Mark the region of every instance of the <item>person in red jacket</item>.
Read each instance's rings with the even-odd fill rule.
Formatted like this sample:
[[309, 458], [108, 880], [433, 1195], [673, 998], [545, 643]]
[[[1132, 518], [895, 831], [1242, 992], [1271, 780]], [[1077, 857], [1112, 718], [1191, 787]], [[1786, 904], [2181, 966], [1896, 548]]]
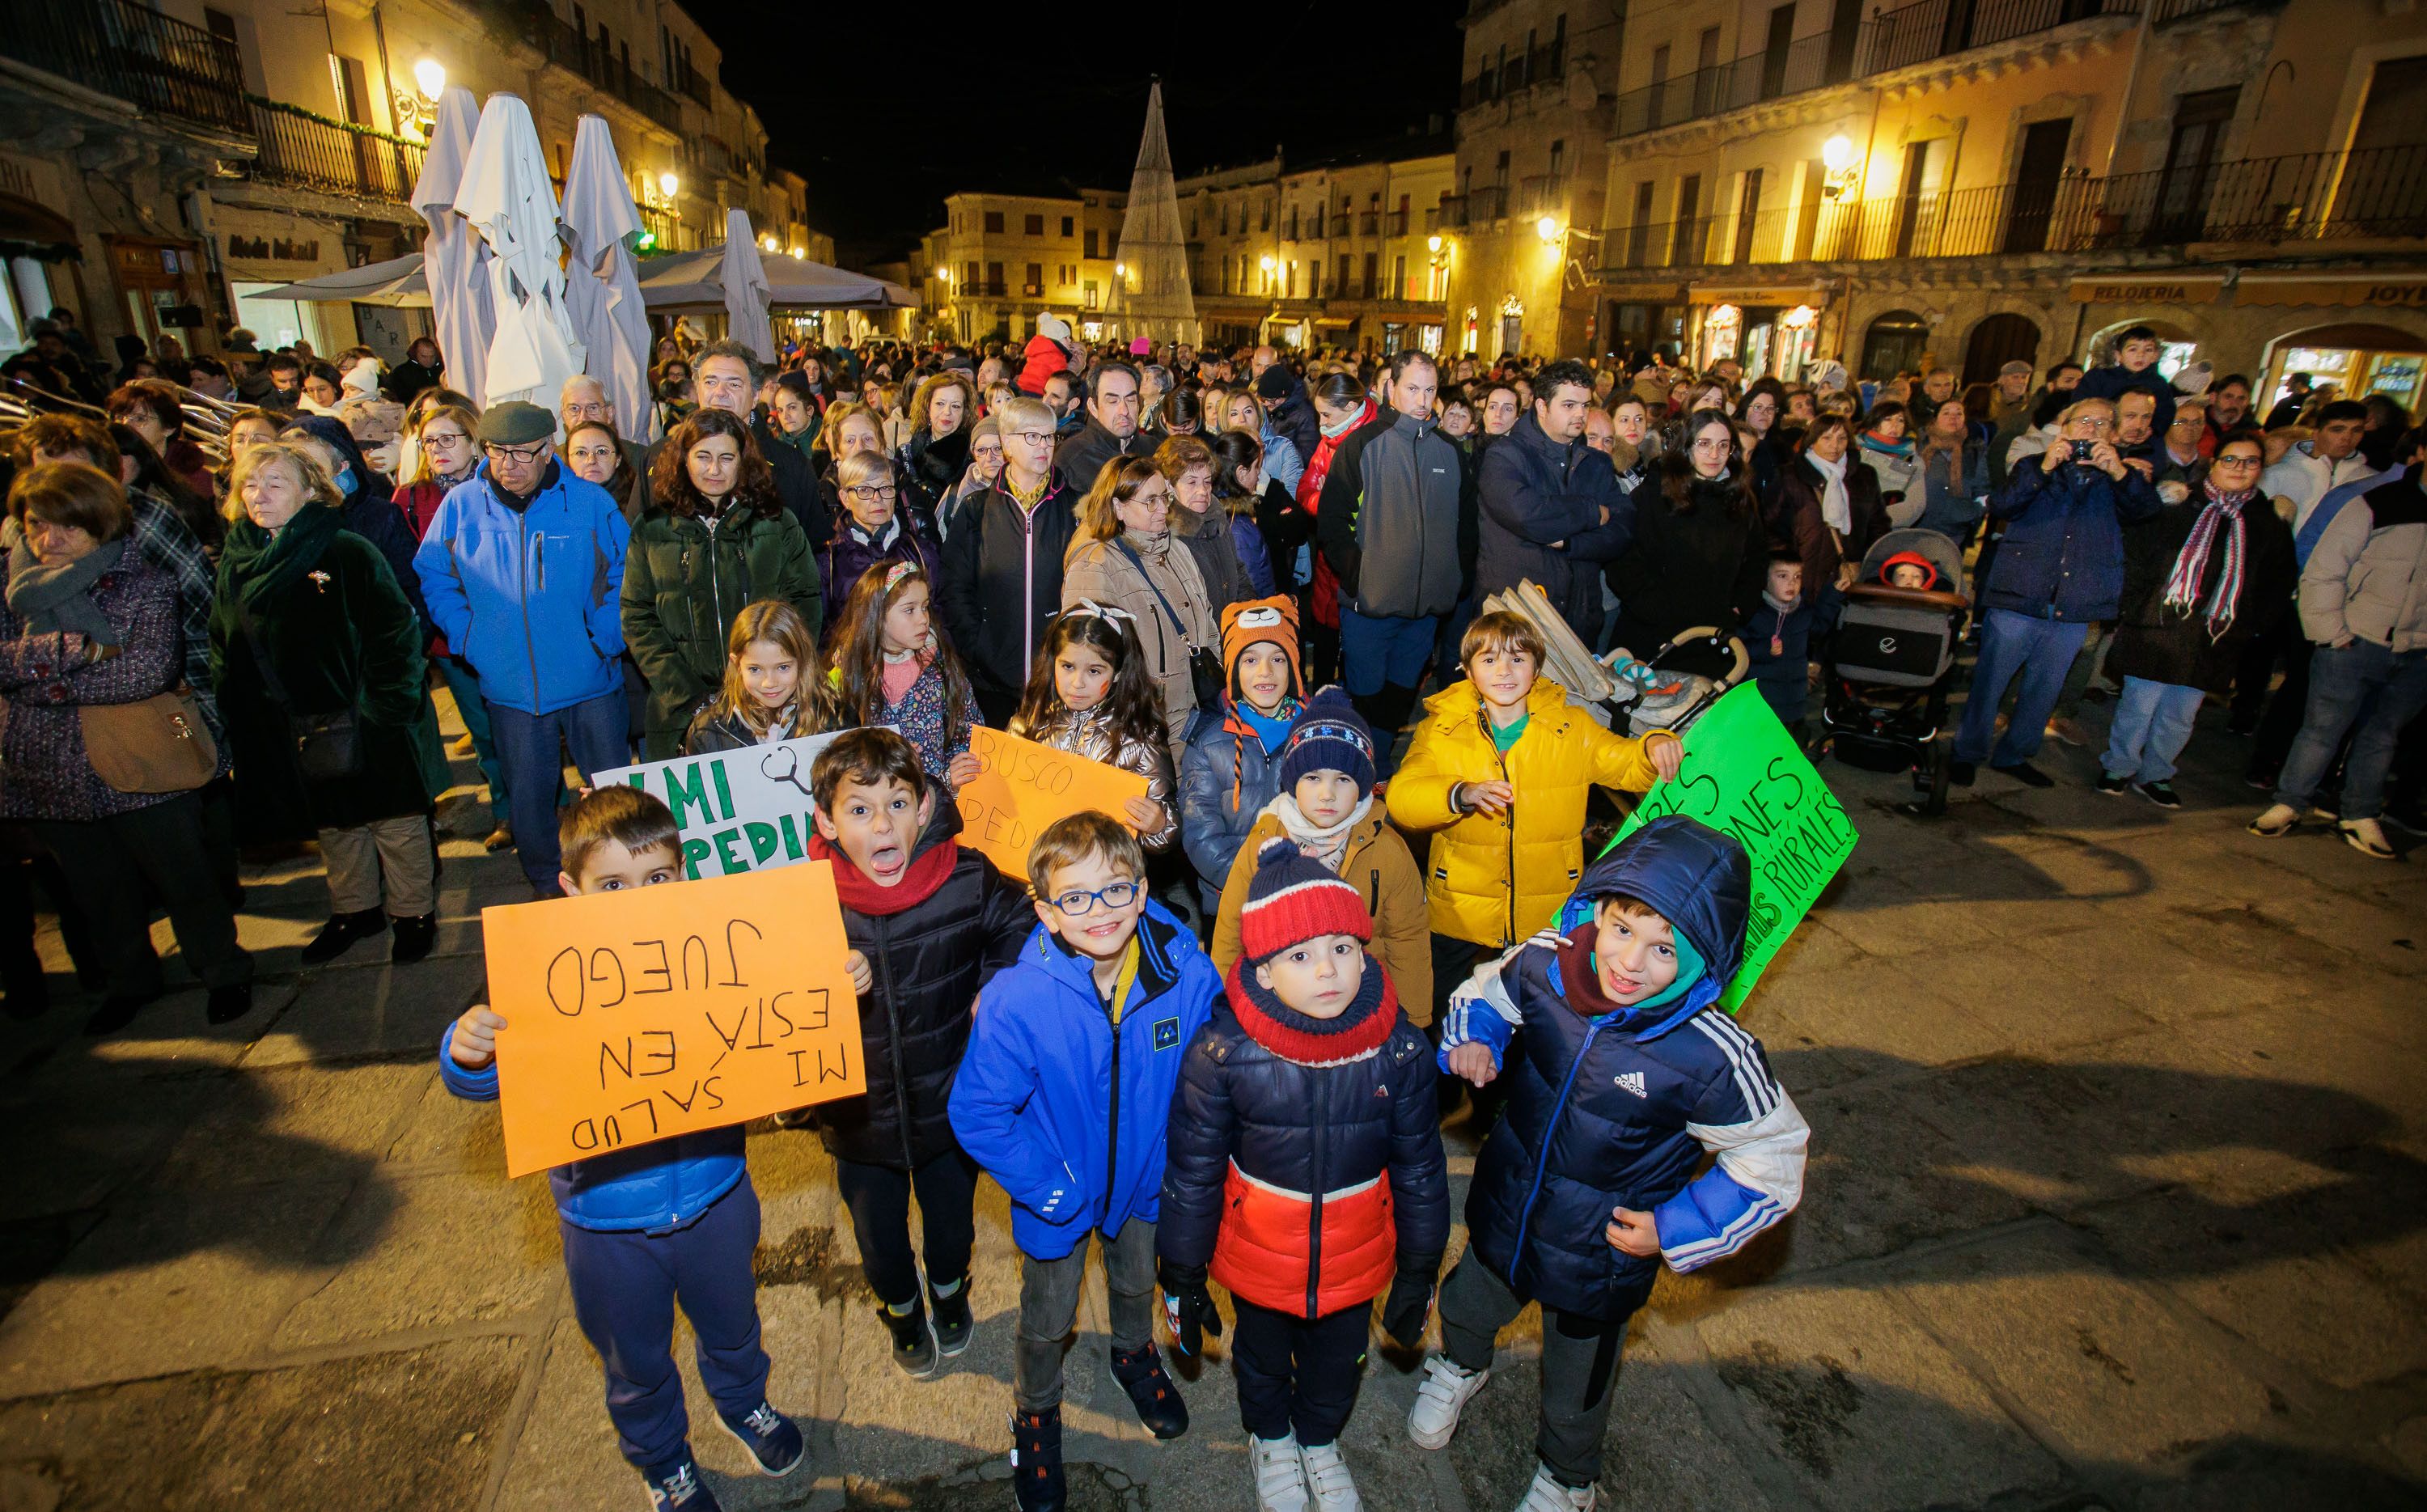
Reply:
[[1237, 1320], [1231, 1356], [1260, 1508], [1355, 1512], [1361, 1504], [1337, 1442], [1356, 1402], [1374, 1298], [1387, 1290], [1383, 1327], [1402, 1347], [1412, 1347], [1424, 1330], [1450, 1227], [1445, 1165], [1434, 1100], [1437, 1072], [1425, 1037], [1404, 1016], [1386, 970], [1365, 951], [1375, 926], [1358, 889], [1283, 837], [1265, 844], [1240, 919], [1242, 954], [1227, 973], [1227, 994], [1189, 1049], [1172, 1107], [1156, 1252], [1173, 1333], [1184, 1353], [1199, 1352], [1203, 1329], [1221, 1330], [1206, 1284], [1209, 1274], [1231, 1293]]

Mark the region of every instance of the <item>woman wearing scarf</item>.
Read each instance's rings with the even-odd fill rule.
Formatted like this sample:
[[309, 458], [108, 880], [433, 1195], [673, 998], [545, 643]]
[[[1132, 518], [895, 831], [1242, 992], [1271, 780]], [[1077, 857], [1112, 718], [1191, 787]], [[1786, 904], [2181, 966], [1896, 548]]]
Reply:
[[[426, 406], [415, 429], [406, 480], [395, 493], [395, 501], [416, 543], [425, 535], [448, 493], [478, 472], [477, 415], [467, 407], [441, 401]], [[452, 693], [459, 717], [471, 741], [490, 795], [491, 827], [483, 838], [484, 849], [494, 854], [512, 845], [509, 797], [479, 678], [467, 660], [448, 651], [444, 637], [433, 632], [426, 647], [429, 662]]]
[[1952, 397], [1935, 405], [1914, 458], [1919, 488], [1888, 512], [1891, 528], [1911, 526], [1931, 529], [1963, 545], [1985, 512], [1989, 486], [1986, 451], [1974, 436], [1962, 399]]
[[1833, 626], [1847, 587], [1870, 545], [1887, 528], [1887, 513], [1876, 474], [1851, 459], [1852, 431], [1849, 422], [1836, 415], [1817, 417], [1805, 431], [1794, 464], [1782, 475], [1780, 489], [1780, 528], [1803, 563], [1803, 590], [1816, 610], [1816, 629]]
[[2205, 693], [2228, 691], [2240, 656], [2251, 641], [2269, 632], [2291, 608], [2298, 573], [2289, 528], [2255, 491], [2264, 457], [2259, 440], [2244, 436], [2224, 443], [2194, 497], [2127, 529], [2125, 536], [2125, 582], [2108, 670], [2124, 679], [2097, 788], [2108, 794], [2135, 789], [2163, 808], [2180, 805], [2171, 779]]
[[85, 1028], [94, 1035], [121, 1030], [163, 989], [160, 963], [151, 942], [148, 888], [166, 905], [185, 962], [209, 989], [205, 1013], [213, 1024], [234, 1020], [252, 1006], [252, 962], [242, 948], [195, 792], [125, 793], [106, 783], [90, 759], [83, 728], [84, 707], [138, 703], [178, 687], [184, 666], [176, 584], [132, 549], [133, 512], [117, 480], [82, 463], [55, 463], [25, 467], [8, 491], [6, 605], [0, 605], [0, 692], [8, 708], [0, 735], [0, 819], [24, 821], [57, 858], [106, 968], [106, 995]]
[[[1376, 419], [1379, 411], [1362, 384], [1349, 374], [1328, 374], [1314, 387], [1313, 399], [1320, 438], [1300, 477], [1295, 495], [1311, 542], [1322, 490], [1339, 448], [1347, 436]], [[1306, 667], [1309, 686], [1321, 687], [1332, 681], [1339, 665], [1341, 637], [1338, 606], [1338, 580], [1327, 560], [1307, 546], [1291, 573], [1295, 581], [1311, 583], [1303, 593], [1309, 653]]]
[[428, 613], [414, 563], [417, 538], [393, 496], [387, 480], [373, 470], [357, 443], [342, 422], [323, 416], [306, 416], [288, 425], [281, 434], [282, 441], [300, 442], [329, 480], [342, 503], [339, 512], [342, 527], [370, 543], [386, 561], [396, 581], [423, 625], [426, 638], [437, 634]]
[[1880, 403], [1867, 413], [1858, 442], [1861, 461], [1876, 475], [1881, 496], [1891, 503], [1901, 500], [1918, 487], [1919, 470], [1915, 461], [1916, 445], [1910, 433], [1911, 420], [1903, 402], [1890, 400]]
[[327, 869], [332, 916], [299, 958], [308, 966], [334, 960], [357, 941], [394, 930], [391, 961], [406, 965], [427, 957], [435, 939], [435, 867], [429, 810], [448, 781], [426, 682], [421, 626], [382, 555], [343, 524], [338, 493], [303, 447], [275, 444], [250, 451], [233, 472], [232, 494], [244, 512], [230, 528], [212, 620], [213, 662], [237, 767], [239, 825], [254, 840], [317, 837]]

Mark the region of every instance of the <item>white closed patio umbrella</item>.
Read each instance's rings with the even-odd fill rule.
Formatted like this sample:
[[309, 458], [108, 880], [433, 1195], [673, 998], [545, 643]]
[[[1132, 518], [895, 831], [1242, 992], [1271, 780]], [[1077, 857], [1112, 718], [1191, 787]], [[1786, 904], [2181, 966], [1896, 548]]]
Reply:
[[584, 354], [565, 303], [565, 282], [561, 259], [558, 203], [529, 107], [518, 96], [499, 92], [485, 103], [455, 203], [455, 210], [478, 229], [492, 256], [487, 268], [497, 326], [488, 351], [484, 407], [516, 399], [534, 402], [554, 413], [564, 380], [582, 372]]
[[484, 265], [490, 253], [479, 235], [453, 208], [464, 168], [469, 158], [481, 108], [470, 91], [459, 86], [447, 89], [442, 96], [412, 202], [429, 227], [424, 241], [423, 275], [432, 308], [433, 333], [441, 353], [447, 385], [483, 403], [487, 360], [495, 324], [491, 291]]
[[746, 212], [737, 207], [728, 209], [721, 279], [730, 338], [746, 344], [762, 365], [771, 365], [776, 360], [770, 317], [772, 299], [769, 283]]
[[649, 332], [629, 240], [643, 229], [605, 119], [586, 114], [579, 119], [563, 202], [563, 236], [567, 246], [566, 300], [575, 331], [584, 348], [586, 370], [601, 385], [614, 409], [618, 430], [627, 441], [650, 442], [654, 413], [647, 368]]

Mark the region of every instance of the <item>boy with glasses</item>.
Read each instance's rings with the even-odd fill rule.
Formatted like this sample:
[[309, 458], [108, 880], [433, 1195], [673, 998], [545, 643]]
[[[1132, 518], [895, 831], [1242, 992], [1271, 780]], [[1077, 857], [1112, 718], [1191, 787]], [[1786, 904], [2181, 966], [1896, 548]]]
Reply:
[[1012, 964], [985, 984], [948, 1105], [960, 1145], [1011, 1197], [1014, 1239], [1022, 1255], [1022, 1286], [1015, 1365], [1013, 1485], [1022, 1512], [1046, 1512], [1065, 1506], [1061, 1414], [1062, 1360], [1076, 1316], [1091, 1233], [1103, 1252], [1114, 1373], [1155, 1437], [1168, 1439], [1187, 1431], [1188, 1411], [1164, 1368], [1153, 1333], [1155, 1235], [1173, 1096], [1185, 1051], [1207, 1021], [1221, 982], [1187, 927], [1145, 893], [1145, 855], [1134, 834], [1111, 817], [1090, 811], [1058, 821], [1041, 835], [1027, 858], [1038, 925]]

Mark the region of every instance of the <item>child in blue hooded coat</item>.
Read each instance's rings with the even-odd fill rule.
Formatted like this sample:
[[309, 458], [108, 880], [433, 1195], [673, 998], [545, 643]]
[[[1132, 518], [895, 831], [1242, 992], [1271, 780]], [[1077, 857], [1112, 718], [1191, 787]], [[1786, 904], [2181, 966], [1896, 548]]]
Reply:
[[[1732, 1254], [1798, 1204], [1810, 1129], [1769, 1070], [1762, 1046], [1715, 1004], [1743, 958], [1751, 864], [1739, 842], [1686, 816], [1655, 819], [1590, 868], [1553, 925], [1480, 969], [1454, 994], [1443, 1026], [1442, 1065], [1479, 1086], [1496, 1078], [1514, 1046], [1513, 1084], [1505, 1114], [1480, 1149], [1467, 1204], [1470, 1246], [1440, 1295], [1444, 1352], [1428, 1358], [1409, 1430], [1420, 1446], [1444, 1447], [1466, 1402], [1488, 1380], [1497, 1334], [1533, 1299], [1544, 1308], [1538, 1473], [1526, 1506], [1591, 1509], [1615, 1370], [1627, 1320], [1648, 1297], [1661, 1263], [1685, 1272]], [[1694, 1178], [1706, 1149], [1718, 1163]]]

